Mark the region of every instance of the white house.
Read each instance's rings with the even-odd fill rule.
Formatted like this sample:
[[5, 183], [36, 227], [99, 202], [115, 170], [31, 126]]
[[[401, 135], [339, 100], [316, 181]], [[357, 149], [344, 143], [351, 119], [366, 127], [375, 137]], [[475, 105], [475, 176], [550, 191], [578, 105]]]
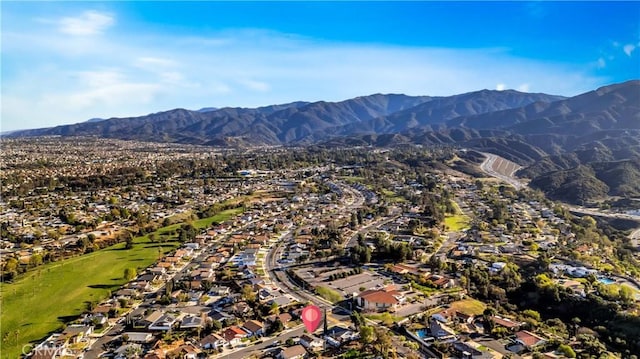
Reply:
[[167, 331], [172, 329], [172, 327], [176, 324], [178, 319], [175, 315], [168, 313], [164, 313], [164, 314], [150, 325], [149, 325], [148, 329], [151, 330]]
[[324, 341], [321, 339], [314, 336], [309, 335], [305, 334], [305, 335], [301, 336], [299, 342], [302, 346], [303, 346], [308, 350], [314, 352], [323, 350], [324, 346]]

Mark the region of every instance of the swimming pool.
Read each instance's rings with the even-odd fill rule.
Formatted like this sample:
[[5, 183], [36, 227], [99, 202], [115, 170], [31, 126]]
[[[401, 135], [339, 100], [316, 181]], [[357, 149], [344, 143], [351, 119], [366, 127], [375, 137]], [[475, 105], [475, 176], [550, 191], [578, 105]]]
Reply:
[[615, 280], [612, 279], [607, 277], [601, 277], [597, 279], [599, 280], [598, 281], [606, 285], [612, 284], [615, 283]]

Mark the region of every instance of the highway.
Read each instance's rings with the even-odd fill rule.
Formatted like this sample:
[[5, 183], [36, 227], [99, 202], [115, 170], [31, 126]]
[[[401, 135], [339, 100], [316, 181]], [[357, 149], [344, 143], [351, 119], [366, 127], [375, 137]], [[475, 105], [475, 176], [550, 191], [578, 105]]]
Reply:
[[484, 162], [480, 166], [481, 170], [491, 176], [499, 179], [513, 186], [518, 190], [523, 188], [526, 186], [521, 181], [514, 177], [515, 172], [521, 168], [519, 165], [493, 154], [481, 152], [486, 158]]
[[[514, 173], [521, 168], [516, 164], [493, 154], [480, 152], [487, 157], [484, 162], [480, 165], [481, 170], [491, 176], [499, 179], [510, 184], [519, 190], [527, 186], [514, 176]], [[617, 213], [604, 211], [596, 208], [587, 208], [580, 206], [576, 206], [568, 204], [563, 204], [572, 212], [595, 216], [633, 220], [640, 222], [640, 215], [636, 215], [624, 213]], [[640, 247], [640, 227], [632, 232], [629, 236], [635, 247]]]

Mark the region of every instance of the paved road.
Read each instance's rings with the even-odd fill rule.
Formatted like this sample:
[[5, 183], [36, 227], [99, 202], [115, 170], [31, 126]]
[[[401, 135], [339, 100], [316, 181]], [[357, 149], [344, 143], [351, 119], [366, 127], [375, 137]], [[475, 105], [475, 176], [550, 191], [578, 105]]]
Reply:
[[486, 157], [484, 162], [480, 165], [480, 169], [491, 176], [499, 179], [510, 184], [519, 190], [526, 186], [516, 178], [514, 177], [514, 173], [521, 167], [514, 163], [496, 155], [489, 153], [480, 152]]
[[[99, 358], [104, 351], [102, 348], [103, 344], [107, 343], [122, 334], [124, 330], [124, 325], [118, 324], [112, 328], [102, 337], [96, 340], [90, 347], [88, 351], [84, 353], [84, 358], [89, 359]], [[209, 252], [214, 246], [227, 238], [231, 235], [231, 231], [223, 236], [219, 237], [217, 240], [209, 242], [206, 246], [203, 246], [195, 256], [172, 276], [172, 279], [178, 279], [186, 275], [194, 263], [202, 262], [210, 253]], [[164, 291], [165, 285], [164, 285], [145, 295], [146, 299], [138, 307], [146, 308], [153, 307], [159, 307], [158, 305], [153, 303], [156, 296]], [[240, 229], [244, 228], [256, 222], [255, 220], [243, 225]]]
[[250, 357], [253, 354], [260, 356], [268, 350], [277, 350], [275, 347], [271, 348], [266, 348], [277, 340], [284, 344], [287, 339], [298, 337], [304, 334], [305, 330], [304, 325], [300, 325], [281, 333], [275, 338], [265, 338], [261, 344], [254, 344], [241, 349], [227, 350], [224, 352], [214, 356], [221, 359], [242, 359]]

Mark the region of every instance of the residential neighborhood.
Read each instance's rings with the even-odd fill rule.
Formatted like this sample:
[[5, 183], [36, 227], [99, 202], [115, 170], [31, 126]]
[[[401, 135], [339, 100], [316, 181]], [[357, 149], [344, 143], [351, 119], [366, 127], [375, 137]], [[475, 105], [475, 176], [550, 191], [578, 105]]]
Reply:
[[[321, 153], [334, 161], [329, 165], [312, 165], [314, 153], [302, 155], [278, 148], [251, 153], [212, 153], [202, 148], [101, 140], [93, 147], [91, 161], [82, 162], [74, 144], [50, 138], [35, 144], [16, 143], [4, 157], [2, 177], [12, 183], [3, 189], [0, 218], [3, 228], [3, 300], [23, 276], [47, 276], [53, 265], [113, 252], [120, 255], [119, 263], [128, 263], [125, 254], [144, 253], [147, 266], [128, 265], [111, 286], [88, 282], [108, 295], [85, 301], [83, 308], [59, 329], [26, 345], [24, 355], [31, 358], [254, 358], [367, 357], [440, 358], [559, 358], [613, 350], [604, 337], [608, 327], [593, 329], [599, 318], [587, 317], [576, 305], [569, 320], [562, 320], [563, 303], [595, 303], [604, 309], [613, 304], [621, 320], [632, 320], [639, 307], [638, 269], [629, 264], [638, 259], [638, 253], [622, 258], [597, 254], [617, 251], [610, 241], [618, 234], [612, 230], [604, 234], [594, 218], [574, 216], [561, 205], [489, 178], [479, 178], [451, 169], [427, 170], [415, 175], [413, 152], [352, 150], [370, 159], [367, 166], [355, 164], [341, 151]], [[300, 311], [310, 303], [323, 310], [323, 322], [313, 333], [305, 330]], [[19, 344], [23, 329], [3, 330], [3, 345]], [[96, 172], [118, 177], [118, 183], [79, 181]], [[453, 153], [421, 153], [422, 161], [443, 162]], [[47, 156], [47, 149], [55, 146], [71, 157]], [[99, 148], [121, 146], [117, 156]], [[631, 346], [631, 336], [617, 338]], [[51, 181], [39, 190], [42, 177]], [[42, 160], [52, 166], [36, 167]]]

